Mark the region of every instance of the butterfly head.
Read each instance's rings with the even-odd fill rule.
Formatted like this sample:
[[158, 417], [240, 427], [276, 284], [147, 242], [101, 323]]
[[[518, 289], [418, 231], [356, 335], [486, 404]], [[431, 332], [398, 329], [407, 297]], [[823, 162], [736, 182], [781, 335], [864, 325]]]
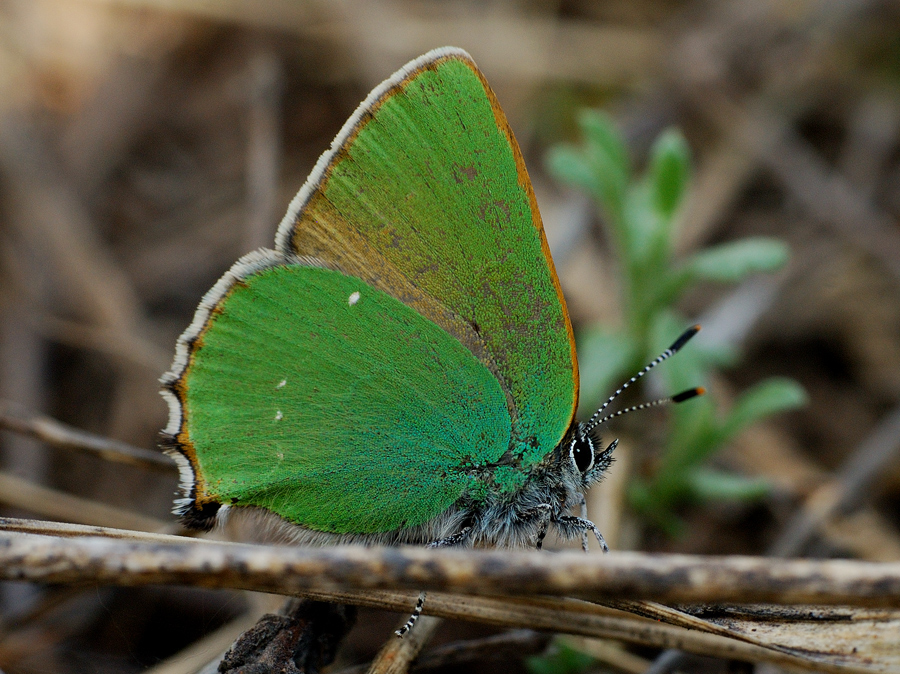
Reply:
[[663, 404], [683, 402], [704, 393], [702, 388], [693, 388], [673, 396], [647, 402], [629, 407], [610, 414], [603, 414], [609, 405], [625, 390], [656, 366], [678, 352], [700, 329], [700, 325], [694, 325], [683, 333], [672, 345], [613, 393], [587, 422], [577, 422], [572, 425], [567, 440], [563, 443], [561, 460], [567, 463], [566, 472], [581, 477], [581, 489], [586, 489], [599, 480], [612, 463], [612, 454], [618, 444], [617, 439], [604, 448], [600, 441], [599, 427], [613, 419], [632, 412]]
[[563, 446], [567, 449], [565, 458], [569, 463], [569, 469], [579, 475], [584, 489], [598, 481], [613, 462], [612, 454], [619, 440], [615, 440], [604, 448], [597, 427], [591, 427], [584, 423], [574, 423], [568, 442]]

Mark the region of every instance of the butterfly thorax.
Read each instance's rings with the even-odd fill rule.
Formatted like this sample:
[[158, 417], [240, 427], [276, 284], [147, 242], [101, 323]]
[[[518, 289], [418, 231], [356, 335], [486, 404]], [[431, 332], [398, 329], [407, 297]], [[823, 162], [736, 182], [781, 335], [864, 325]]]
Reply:
[[562, 442], [540, 462], [529, 469], [521, 469], [521, 486], [511, 492], [508, 488], [508, 472], [516, 469], [514, 465], [499, 466], [487, 470], [482, 490], [477, 489], [458, 503], [459, 511], [466, 514], [461, 526], [471, 528], [467, 541], [476, 545], [495, 545], [517, 547], [533, 547], [551, 524], [562, 539], [569, 539], [583, 533], [585, 529], [577, 520], [582, 519], [570, 516], [570, 511], [584, 503], [584, 493], [590, 486], [600, 480], [612, 461], [611, 455], [614, 445], [604, 450], [598, 437], [593, 431], [589, 432], [583, 424], [575, 422]]

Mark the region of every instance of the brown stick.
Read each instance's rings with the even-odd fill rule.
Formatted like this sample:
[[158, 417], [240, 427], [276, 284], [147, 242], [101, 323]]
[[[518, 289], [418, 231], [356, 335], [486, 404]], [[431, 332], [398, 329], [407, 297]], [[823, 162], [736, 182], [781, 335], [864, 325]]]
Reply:
[[317, 549], [186, 542], [160, 543], [93, 538], [59, 538], [18, 533], [0, 533], [0, 579], [58, 583], [95, 582], [128, 585], [175, 583], [291, 594], [313, 589], [420, 589], [449, 591], [480, 595], [564, 595], [603, 600], [648, 598], [667, 603], [718, 602], [796, 604], [812, 603], [863, 606], [900, 606], [900, 563], [873, 563], [842, 560], [815, 561], [744, 557], [712, 557], [621, 552], [601, 556], [567, 552], [551, 555], [534, 552], [433, 550], [414, 548], [366, 548], [351, 546]]
[[827, 483], [818, 489], [808, 498], [804, 507], [791, 520], [769, 551], [772, 556], [786, 557], [799, 554], [820, 526], [871, 489], [872, 484], [897, 458], [900, 448], [900, 405], [884, 418], [876, 428], [847, 459], [837, 473], [834, 480]]
[[44, 416], [31, 414], [20, 406], [10, 401], [0, 400], [0, 428], [33, 437], [55, 446], [67, 449], [73, 449], [95, 455], [106, 460], [169, 472], [175, 472], [175, 462], [166, 455], [86, 432]]
[[[651, 602], [605, 600], [624, 610], [637, 612], [648, 619], [595, 604], [570, 599], [546, 597], [473, 597], [430, 592], [425, 613], [437, 616], [487, 623], [496, 625], [611, 639], [661, 648], [676, 648], [709, 656], [770, 663], [839, 674], [871, 673], [866, 666], [853, 667], [854, 656], [848, 652], [834, 653], [830, 648], [798, 651], [767, 633], [757, 638], [752, 631], [731, 629]], [[144, 534], [75, 525], [48, 524], [23, 520], [0, 519], [0, 531], [56, 533], [72, 537], [69, 541], [99, 540], [79, 538], [86, 535], [106, 537], [120, 542], [128, 537], [145, 542], [152, 549], [157, 542], [172, 542], [183, 551], [183, 539], [155, 534]], [[298, 591], [296, 595], [323, 601], [374, 607], [407, 613], [419, 591], [342, 591], [317, 589]], [[237, 544], [195, 540], [187, 543], [198, 548], [269, 549]], [[831, 611], [817, 606], [814, 613], [827, 623], [831, 616], [846, 621], [852, 609], [838, 607]], [[780, 610], [808, 621], [809, 606]], [[862, 626], [872, 623], [871, 613], [861, 610]], [[882, 616], [873, 622], [881, 627], [886, 619]], [[139, 574], [142, 566], [137, 562], [132, 572]], [[666, 556], [646, 556], [665, 562]], [[209, 575], [218, 575], [219, 571], [210, 568]], [[42, 536], [26, 536], [30, 538], [54, 538]], [[546, 555], [551, 560], [560, 556]], [[0, 569], [4, 561], [0, 555]]]
[[[715, 632], [701, 631], [643, 619], [598, 605], [573, 600], [550, 598], [489, 598], [429, 593], [425, 611], [437, 616], [503, 626], [562, 633], [634, 643], [657, 648], [674, 648], [702, 655], [748, 661], [757, 661], [838, 674], [871, 673], [863, 667], [858, 669], [846, 663], [833, 664], [819, 653], [810, 654], [732, 635], [727, 637]], [[413, 592], [340, 592], [306, 591], [301, 594], [309, 598], [405, 612], [418, 595]]]
[[367, 674], [406, 674], [424, 646], [428, 643], [442, 622], [442, 619], [431, 616], [421, 616], [413, 628], [401, 639], [392, 634], [383, 646], [367, 670]]
[[160, 520], [120, 508], [45, 487], [4, 472], [0, 471], [0, 503], [24, 509], [43, 517], [79, 522], [89, 525], [104, 525], [108, 527], [119, 527], [123, 530], [133, 530], [151, 532], [166, 532], [177, 531], [180, 527], [174, 522]]

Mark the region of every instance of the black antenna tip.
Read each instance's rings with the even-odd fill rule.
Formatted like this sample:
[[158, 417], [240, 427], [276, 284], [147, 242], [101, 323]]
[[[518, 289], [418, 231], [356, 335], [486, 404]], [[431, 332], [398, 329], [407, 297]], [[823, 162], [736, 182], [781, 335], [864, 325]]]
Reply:
[[679, 351], [685, 344], [701, 330], [701, 325], [696, 324], [685, 331], [668, 349], [673, 353]]
[[705, 389], [702, 387], [694, 387], [696, 388], [689, 389], [673, 396], [671, 399], [673, 403], [680, 403], [698, 396], [701, 396], [705, 394]]

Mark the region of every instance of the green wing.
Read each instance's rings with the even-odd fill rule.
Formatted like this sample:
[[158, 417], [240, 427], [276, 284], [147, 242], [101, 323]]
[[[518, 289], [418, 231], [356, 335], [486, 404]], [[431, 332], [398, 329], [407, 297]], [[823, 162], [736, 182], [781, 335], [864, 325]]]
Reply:
[[193, 506], [214, 503], [259, 506], [313, 530], [343, 534], [368, 534], [393, 531], [425, 523], [449, 508], [473, 483], [473, 470], [498, 460], [506, 450], [511, 424], [497, 379], [457, 340], [404, 304], [361, 281], [332, 270], [282, 263], [273, 257], [272, 267], [234, 273], [232, 283], [213, 291], [220, 299], [208, 308], [209, 317], [194, 341], [179, 389], [186, 392], [178, 442], [195, 475]]
[[[369, 95], [319, 162], [280, 226], [275, 251], [244, 257], [208, 294], [178, 344], [175, 363], [163, 381], [171, 415], [166, 429], [181, 470], [183, 495], [177, 510], [196, 526], [210, 526], [219, 504], [256, 505], [313, 530], [343, 534], [391, 532], [429, 522], [464, 496], [481, 493], [490, 474], [501, 491], [516, 488], [525, 466], [538, 462], [558, 444], [569, 427], [577, 401], [577, 370], [571, 328], [521, 154], [490, 88], [470, 58], [459, 50], [441, 49], [412, 62]], [[298, 263], [298, 257], [315, 258], [325, 268]]]
[[382, 290], [429, 318], [466, 346], [499, 380], [513, 424], [509, 447], [527, 465], [540, 460], [558, 444], [569, 427], [577, 402], [577, 367], [570, 323], [549, 253], [533, 193], [518, 146], [489, 86], [466, 52], [443, 48], [416, 60], [375, 90], [351, 118], [297, 197], [280, 228], [277, 243], [279, 252], [313, 256]]

